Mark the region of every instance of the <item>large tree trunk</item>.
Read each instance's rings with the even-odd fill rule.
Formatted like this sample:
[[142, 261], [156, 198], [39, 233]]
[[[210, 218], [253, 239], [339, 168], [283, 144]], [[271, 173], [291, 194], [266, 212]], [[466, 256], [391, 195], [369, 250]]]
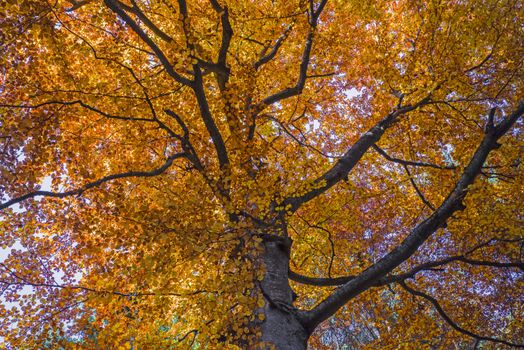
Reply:
[[265, 318], [261, 326], [262, 336], [262, 341], [267, 345], [272, 344], [277, 350], [299, 350], [306, 349], [309, 334], [299, 320], [296, 310], [293, 306], [293, 302], [295, 295], [289, 285], [288, 277], [289, 261], [289, 254], [291, 246], [291, 241], [288, 237], [275, 240], [266, 240], [264, 243], [264, 253], [265, 275], [261, 285], [261, 290], [265, 299], [265, 305], [263, 308]]

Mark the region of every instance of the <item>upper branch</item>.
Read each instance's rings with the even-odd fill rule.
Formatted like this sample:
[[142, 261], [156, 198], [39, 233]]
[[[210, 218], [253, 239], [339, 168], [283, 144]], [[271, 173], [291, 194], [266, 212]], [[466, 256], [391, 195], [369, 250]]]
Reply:
[[78, 290], [86, 292], [101, 294], [110, 294], [118, 296], [130, 297], [153, 296], [168, 296], [187, 297], [209, 292], [205, 290], [199, 290], [185, 293], [163, 292], [127, 292], [96, 289], [78, 285], [64, 285], [53, 283], [30, 282], [23, 278], [17, 277], [20, 281], [8, 281], [0, 279], [0, 284], [8, 286], [20, 286], [38, 288], [53, 288], [73, 290]]
[[337, 162], [334, 166], [321, 176], [313, 181], [313, 189], [306, 193], [300, 196], [287, 198], [281, 203], [284, 207], [291, 205], [289, 211], [294, 212], [304, 203], [314, 198], [323, 193], [333, 186], [341, 180], [347, 178], [349, 173], [370, 147], [374, 145], [391, 125], [396, 121], [398, 117], [422, 106], [429, 102], [429, 97], [427, 97], [414, 105], [407, 105], [397, 109], [390, 113], [360, 137], [357, 141]]
[[153, 51], [159, 60], [162, 64], [168, 74], [176, 81], [184, 85], [189, 86], [193, 85], [192, 81], [180, 75], [176, 72], [171, 64], [163, 52], [154, 42], [140, 27], [119, 5], [117, 0], [104, 0], [105, 4], [109, 8], [121, 18]]
[[268, 48], [267, 45], [262, 52], [261, 56], [258, 60], [258, 61], [254, 63], [254, 66], [255, 70], [256, 70], [273, 59], [276, 55], [277, 53], [284, 41], [288, 36], [293, 26], [294, 25], [289, 25], [284, 32], [276, 41], [270, 52], [266, 54], [264, 54]]
[[479, 173], [490, 152], [500, 146], [498, 139], [503, 136], [524, 112], [524, 101], [521, 102], [517, 109], [499, 124], [485, 133], [484, 137], [455, 186], [444, 201], [431, 216], [416, 226], [408, 236], [395, 248], [374, 264], [334, 292], [314, 308], [303, 315], [305, 324], [311, 329], [332, 315], [349, 300], [371, 287], [381, 278], [390, 272], [416, 252], [419, 247], [440, 227], [444, 226], [446, 222], [456, 211], [465, 209], [462, 201], [467, 192], [467, 187], [472, 184]]
[[219, 51], [217, 63], [219, 70], [217, 73], [217, 78], [219, 86], [222, 90], [226, 88], [225, 87], [229, 78], [229, 69], [226, 62], [227, 55], [233, 34], [233, 30], [230, 23], [229, 18], [229, 12], [227, 6], [221, 7], [217, 0], [210, 0], [211, 3], [215, 11], [219, 14], [221, 18], [222, 32], [222, 37], [221, 46]]
[[[195, 93], [201, 117], [207, 130], [210, 135], [215, 148], [221, 169], [225, 169], [229, 164], [229, 160], [224, 140], [213, 118], [205, 92], [202, 72], [198, 62], [193, 65], [194, 73], [194, 81], [191, 87]], [[186, 0], [178, 0], [179, 9], [183, 19], [183, 25], [188, 48], [192, 51], [194, 50], [194, 46], [190, 39], [188, 19], [188, 12]]]
[[134, 14], [156, 35], [166, 42], [172, 42], [173, 40], [169, 35], [164, 32], [153, 23], [143, 12], [138, 6], [134, 0], [132, 0], [133, 6], [129, 6], [117, 0], [117, 4], [125, 10]]
[[265, 106], [270, 105], [287, 98], [295, 96], [301, 94], [306, 82], [308, 65], [309, 65], [310, 58], [313, 41], [313, 31], [310, 31], [307, 36], [306, 41], [305, 47], [303, 52], [299, 72], [299, 77], [297, 82], [295, 86], [287, 88], [267, 97], [262, 100], [262, 106], [259, 108], [261, 109]]
[[416, 183], [414, 178], [409, 170], [408, 166], [407, 165], [403, 165], [404, 168], [409, 178], [411, 184], [415, 190], [417, 194], [423, 203], [432, 210], [433, 210], [434, 212], [435, 208], [426, 198]]
[[181, 158], [186, 156], [186, 153], [176, 153], [167, 158], [166, 162], [160, 167], [150, 171], [132, 171], [109, 175], [92, 182], [86, 184], [79, 188], [63, 192], [41, 191], [33, 191], [0, 204], [0, 210], [34, 197], [40, 196], [60, 198], [76, 195], [80, 195], [87, 190], [98, 186], [106, 182], [122, 178], [135, 177], [151, 177], [160, 175], [170, 167], [175, 159]]
[[221, 168], [224, 168], [229, 165], [229, 160], [224, 140], [212, 116], [203, 85], [202, 74], [199, 68], [195, 66], [195, 85], [193, 89], [195, 93], [201, 116], [206, 128], [212, 139], [219, 162]]
[[[313, 2], [310, 2], [310, 9], [308, 13], [309, 17], [309, 23], [311, 28], [306, 38], [305, 46], [303, 52], [299, 70], [299, 76], [296, 85], [282, 90], [263, 99], [259, 107], [260, 110], [267, 106], [287, 98], [301, 94], [307, 78], [307, 72], [310, 60], [311, 52], [313, 43], [314, 33], [318, 23], [318, 19], [324, 8], [327, 0], [322, 0], [317, 9], [314, 9]], [[279, 46], [277, 41], [275, 53]]]
[[204, 172], [204, 168], [197, 153], [190, 140], [190, 134], [189, 129], [182, 119], [178, 114], [173, 111], [169, 109], [165, 109], [164, 112], [171, 117], [174, 118], [179, 125], [182, 129], [183, 135], [178, 138], [181, 142], [182, 148], [187, 154], [187, 158], [191, 161], [193, 165], [198, 171], [202, 173]]

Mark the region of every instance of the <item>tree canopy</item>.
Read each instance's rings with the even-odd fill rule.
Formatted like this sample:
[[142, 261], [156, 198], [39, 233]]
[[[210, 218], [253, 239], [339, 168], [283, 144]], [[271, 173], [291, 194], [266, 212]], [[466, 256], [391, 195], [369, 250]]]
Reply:
[[520, 0], [257, 0], [69, 0], [5, 0], [0, 5], [0, 247], [0, 341], [8, 349], [65, 348], [92, 349], [243, 348], [312, 349], [332, 349], [344, 344], [361, 349], [511, 348], [524, 346], [523, 180], [524, 46], [524, 3]]

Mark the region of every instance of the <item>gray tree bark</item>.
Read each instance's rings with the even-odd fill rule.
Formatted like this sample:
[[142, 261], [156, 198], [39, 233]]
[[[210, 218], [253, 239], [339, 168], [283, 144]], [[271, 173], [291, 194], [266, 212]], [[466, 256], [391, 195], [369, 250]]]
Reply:
[[262, 337], [262, 341], [266, 344], [272, 344], [277, 350], [303, 350], [307, 348], [307, 341], [309, 337], [309, 333], [301, 322], [298, 311], [293, 305], [295, 295], [290, 287], [288, 278], [289, 268], [289, 254], [291, 246], [291, 240], [287, 237], [280, 240], [264, 241], [264, 253], [265, 275], [260, 285], [260, 287], [265, 299], [265, 304], [262, 311], [265, 315], [265, 318], [261, 325]]

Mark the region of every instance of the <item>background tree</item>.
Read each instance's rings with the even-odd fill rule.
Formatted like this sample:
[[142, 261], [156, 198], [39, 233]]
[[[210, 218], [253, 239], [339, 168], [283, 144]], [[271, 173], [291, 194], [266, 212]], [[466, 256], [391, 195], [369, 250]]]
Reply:
[[11, 0], [1, 2], [1, 194], [3, 198], [0, 242], [5, 256], [0, 265], [0, 335], [8, 348], [35, 348], [63, 341], [62, 347], [99, 348], [260, 347], [271, 344], [281, 349], [334, 347], [338, 333], [361, 348], [452, 348], [461, 346], [495, 348], [523, 345], [523, 228], [522, 117], [524, 110], [524, 5], [521, 0], [429, 1], [200, 0], [196, 1], [84, 0], [75, 1]]

